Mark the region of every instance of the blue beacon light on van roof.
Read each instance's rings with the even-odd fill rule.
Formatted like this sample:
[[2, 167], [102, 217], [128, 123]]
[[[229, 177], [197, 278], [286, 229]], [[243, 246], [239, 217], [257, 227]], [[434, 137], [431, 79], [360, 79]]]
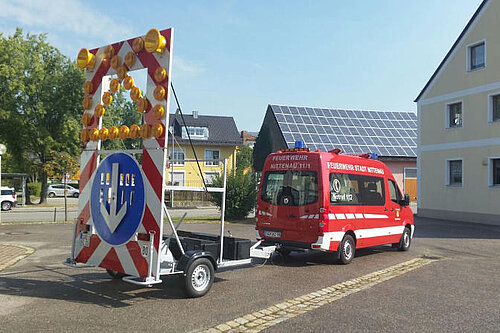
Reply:
[[378, 154], [376, 153], [371, 153], [370, 156], [371, 159], [378, 159]]
[[294, 148], [305, 148], [305, 144], [304, 141], [300, 140], [296, 141], [295, 140], [295, 144]]

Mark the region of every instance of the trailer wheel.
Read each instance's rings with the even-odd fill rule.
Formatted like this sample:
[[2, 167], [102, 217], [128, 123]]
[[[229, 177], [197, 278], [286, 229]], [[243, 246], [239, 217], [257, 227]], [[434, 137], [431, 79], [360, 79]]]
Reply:
[[212, 263], [209, 259], [205, 258], [199, 258], [192, 262], [188, 267], [186, 272], [185, 283], [186, 292], [189, 297], [200, 297], [206, 294], [210, 289], [213, 283], [214, 277], [214, 268]]
[[109, 275], [114, 279], [121, 279], [127, 275], [125, 274], [117, 271], [106, 269], [108, 270], [106, 270]]
[[349, 264], [352, 260], [354, 258], [355, 252], [355, 243], [353, 237], [350, 235], [345, 235], [342, 241], [339, 246], [337, 253], [338, 261], [342, 264]]
[[400, 242], [396, 246], [399, 251], [408, 251], [410, 247], [411, 243], [411, 232], [409, 228], [405, 228], [401, 236]]

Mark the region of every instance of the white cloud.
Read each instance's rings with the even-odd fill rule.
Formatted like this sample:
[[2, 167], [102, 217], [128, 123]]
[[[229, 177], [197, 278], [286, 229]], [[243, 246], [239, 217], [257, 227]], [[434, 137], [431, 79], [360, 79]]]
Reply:
[[199, 64], [189, 61], [178, 56], [174, 55], [173, 58], [173, 69], [182, 73], [189, 74], [197, 74], [205, 72], [205, 68]]
[[110, 17], [103, 14], [97, 9], [90, 6], [79, 0], [53, 0], [49, 1], [37, 0], [0, 0], [0, 18], [8, 20], [12, 20], [21, 25], [27, 27], [35, 27], [39, 30], [65, 32], [97, 38], [109, 42], [123, 39], [123, 36], [130, 35], [130, 30], [127, 25], [121, 24]]

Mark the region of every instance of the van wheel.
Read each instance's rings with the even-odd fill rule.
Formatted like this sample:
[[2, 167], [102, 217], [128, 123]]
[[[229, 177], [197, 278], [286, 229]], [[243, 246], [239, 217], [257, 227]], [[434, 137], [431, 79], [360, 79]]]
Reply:
[[6, 211], [10, 210], [12, 206], [11, 202], [7, 201], [5, 201], [1, 203], [1, 210]]
[[339, 246], [337, 253], [337, 257], [338, 261], [342, 264], [349, 264], [352, 260], [354, 258], [355, 252], [355, 243], [353, 237], [350, 235], [345, 235], [342, 241]]
[[206, 294], [210, 289], [213, 283], [214, 279], [214, 268], [212, 263], [209, 259], [205, 258], [199, 258], [194, 261], [188, 268], [186, 272], [185, 281], [185, 286], [188, 297], [200, 297]]
[[410, 229], [406, 227], [403, 232], [401, 236], [400, 242], [397, 245], [397, 249], [400, 251], [408, 251], [410, 247], [411, 243], [411, 233]]
[[48, 192], [48, 197], [50, 198], [54, 198], [55, 197], [55, 193], [54, 192], [50, 192], [49, 194]]
[[108, 270], [106, 270], [109, 275], [114, 279], [120, 279], [126, 276], [126, 274], [125, 274], [117, 271], [106, 269]]

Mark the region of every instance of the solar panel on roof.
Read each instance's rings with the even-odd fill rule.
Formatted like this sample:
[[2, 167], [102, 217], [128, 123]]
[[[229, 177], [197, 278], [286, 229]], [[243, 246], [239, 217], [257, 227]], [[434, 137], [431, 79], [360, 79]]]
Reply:
[[380, 156], [401, 156], [416, 157], [416, 117], [415, 113], [399, 112], [391, 112], [356, 110], [342, 110], [279, 106], [271, 105], [288, 147], [293, 147], [296, 140], [303, 140], [310, 149], [330, 150], [334, 148], [341, 148], [348, 153], [362, 153], [371, 152], [376, 153]]

